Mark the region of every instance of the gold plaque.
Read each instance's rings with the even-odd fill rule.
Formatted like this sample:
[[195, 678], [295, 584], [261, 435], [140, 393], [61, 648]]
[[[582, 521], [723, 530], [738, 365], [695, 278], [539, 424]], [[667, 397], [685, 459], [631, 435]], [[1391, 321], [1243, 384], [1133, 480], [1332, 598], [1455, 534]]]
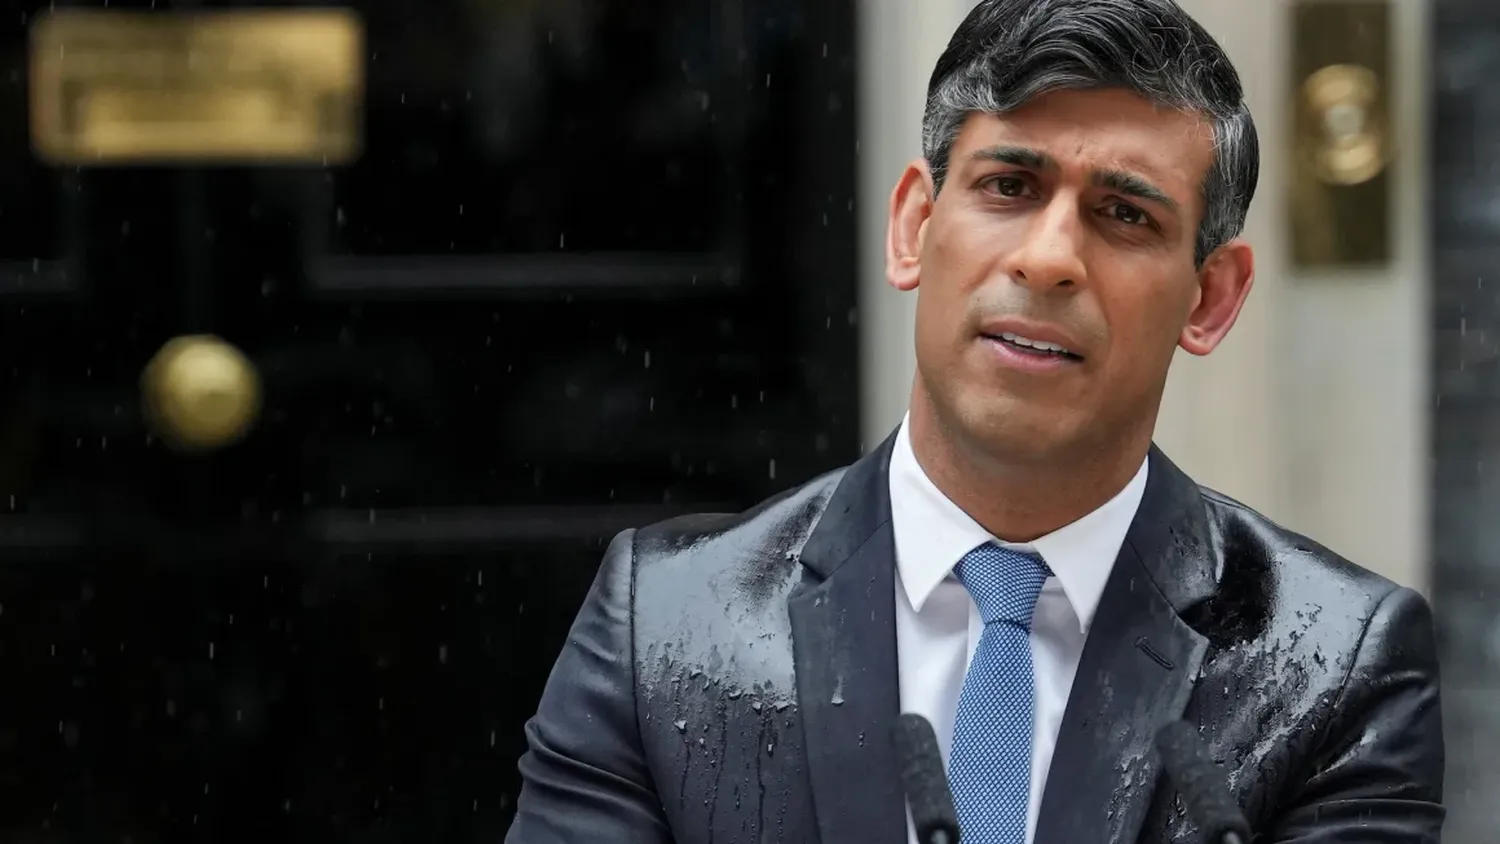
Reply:
[[1392, 168], [1401, 165], [1390, 129], [1395, 126], [1390, 87], [1397, 76], [1391, 40], [1393, 26], [1391, 0], [1294, 0], [1291, 12], [1290, 164], [1287, 173], [1287, 226], [1293, 266], [1306, 269], [1384, 265], [1391, 260]]
[[357, 16], [348, 9], [302, 9], [298, 10], [172, 11], [57, 10], [37, 19], [30, 31], [30, 126], [35, 152], [50, 163], [74, 166], [189, 163], [346, 163], [358, 156], [361, 142], [364, 61], [363, 29]]
[[1381, 106], [1379, 80], [1374, 71], [1358, 65], [1338, 64], [1322, 68], [1307, 78], [1302, 87], [1304, 115], [1300, 125], [1306, 137], [1298, 144], [1309, 158], [1307, 164], [1320, 180], [1329, 184], [1350, 186], [1364, 183], [1378, 175], [1387, 164], [1387, 148], [1384, 135], [1384, 116], [1379, 110]]

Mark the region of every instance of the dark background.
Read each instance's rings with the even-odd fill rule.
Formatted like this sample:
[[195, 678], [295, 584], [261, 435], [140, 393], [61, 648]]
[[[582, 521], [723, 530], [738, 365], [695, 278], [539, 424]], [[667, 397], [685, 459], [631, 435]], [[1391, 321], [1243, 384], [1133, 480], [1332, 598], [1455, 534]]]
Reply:
[[1433, 427], [1430, 441], [1433, 459], [1433, 596], [1440, 639], [1448, 768], [1446, 801], [1451, 809], [1444, 839], [1456, 842], [1494, 841], [1500, 824], [1500, 705], [1500, 621], [1494, 612], [1500, 588], [1500, 488], [1494, 468], [1500, 464], [1500, 277], [1500, 92], [1500, 6], [1487, 0], [1435, 0], [1432, 31], [1431, 214], [1433, 253]]
[[[351, 168], [48, 169], [29, 154], [25, 28], [44, 3], [0, 3], [0, 424], [0, 842], [500, 841], [513, 808], [522, 728], [608, 539], [618, 530], [684, 511], [737, 509], [855, 457], [858, 449], [854, 304], [852, 0], [382, 0], [360, 3], [369, 46], [365, 155]], [[145, 363], [170, 337], [205, 332], [221, 335], [252, 358], [267, 391], [260, 423], [240, 446], [187, 458], [161, 445], [142, 420], [138, 382]]]

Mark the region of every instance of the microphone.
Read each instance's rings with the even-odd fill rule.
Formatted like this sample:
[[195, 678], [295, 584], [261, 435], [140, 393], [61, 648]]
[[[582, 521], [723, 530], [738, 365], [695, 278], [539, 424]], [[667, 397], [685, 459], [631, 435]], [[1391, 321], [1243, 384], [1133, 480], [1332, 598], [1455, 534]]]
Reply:
[[1163, 726], [1156, 735], [1155, 744], [1162, 761], [1163, 770], [1182, 796], [1188, 815], [1197, 822], [1206, 841], [1212, 844], [1250, 844], [1250, 830], [1239, 808], [1231, 798], [1227, 782], [1221, 770], [1208, 756], [1195, 727], [1183, 721], [1176, 721]]
[[927, 719], [915, 713], [907, 713], [899, 716], [893, 730], [893, 737], [902, 780], [918, 841], [922, 844], [959, 844], [959, 827], [952, 795], [934, 729]]

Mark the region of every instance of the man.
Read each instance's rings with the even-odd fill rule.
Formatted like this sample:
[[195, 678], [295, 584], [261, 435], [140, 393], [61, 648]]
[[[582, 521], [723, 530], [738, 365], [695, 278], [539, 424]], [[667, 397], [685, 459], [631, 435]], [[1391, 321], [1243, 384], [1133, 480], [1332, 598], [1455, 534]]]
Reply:
[[906, 168], [891, 197], [886, 253], [889, 282], [916, 295], [917, 373], [906, 421], [888, 441], [857, 463], [739, 515], [686, 518], [620, 535], [611, 546], [532, 722], [511, 844], [789, 842], [900, 844], [910, 836], [889, 730], [900, 711], [920, 712], [936, 725], [967, 844], [1123, 844], [1188, 840], [1193, 828], [1151, 747], [1156, 729], [1179, 718], [1197, 726], [1259, 842], [1438, 842], [1443, 756], [1431, 613], [1423, 600], [1190, 480], [1150, 443], [1173, 350], [1207, 355], [1227, 335], [1252, 285], [1252, 249], [1238, 239], [1258, 175], [1258, 141], [1236, 73], [1215, 41], [1170, 0], [983, 0], [958, 30], [931, 77], [920, 159]]

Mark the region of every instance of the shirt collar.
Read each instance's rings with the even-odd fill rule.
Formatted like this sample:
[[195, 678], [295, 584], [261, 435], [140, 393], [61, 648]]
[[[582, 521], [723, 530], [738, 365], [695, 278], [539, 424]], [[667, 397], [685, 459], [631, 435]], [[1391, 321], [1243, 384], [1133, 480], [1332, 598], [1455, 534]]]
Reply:
[[952, 568], [972, 549], [987, 542], [1039, 554], [1052, 570], [1077, 617], [1082, 631], [1087, 634], [1126, 534], [1136, 514], [1146, 486], [1149, 461], [1145, 462], [1123, 490], [1101, 507], [1070, 524], [1026, 544], [1002, 542], [989, 533], [934, 485], [915, 458], [908, 430], [908, 420], [903, 420], [895, 441], [890, 461], [889, 479], [896, 562], [900, 580], [912, 607], [919, 612], [939, 584], [951, 575]]

